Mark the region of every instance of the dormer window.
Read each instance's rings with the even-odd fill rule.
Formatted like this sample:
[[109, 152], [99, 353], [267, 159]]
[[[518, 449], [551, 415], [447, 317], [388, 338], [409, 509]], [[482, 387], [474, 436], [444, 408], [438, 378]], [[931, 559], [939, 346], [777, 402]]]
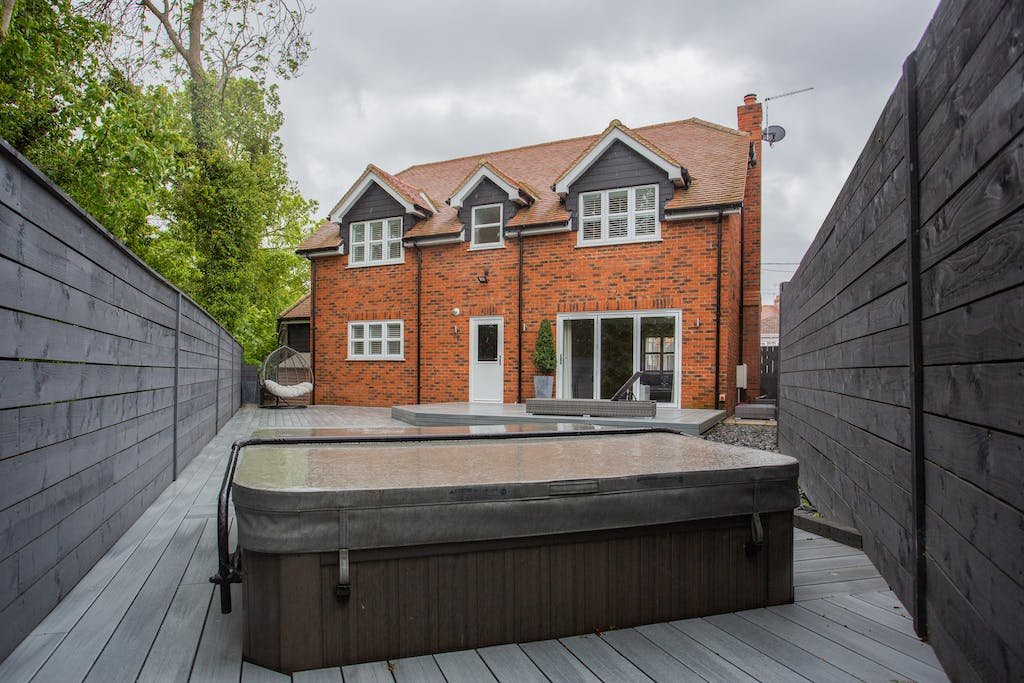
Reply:
[[494, 248], [503, 246], [502, 222], [503, 218], [503, 204], [493, 204], [491, 205], [477, 206], [472, 208], [471, 249], [478, 249]]
[[635, 187], [581, 193], [579, 197], [579, 245], [588, 245], [655, 240], [660, 239], [660, 223], [657, 216], [658, 202], [658, 185], [646, 185]]
[[350, 223], [349, 258], [349, 267], [399, 263], [403, 263], [402, 231], [403, 221], [400, 216], [386, 219]]

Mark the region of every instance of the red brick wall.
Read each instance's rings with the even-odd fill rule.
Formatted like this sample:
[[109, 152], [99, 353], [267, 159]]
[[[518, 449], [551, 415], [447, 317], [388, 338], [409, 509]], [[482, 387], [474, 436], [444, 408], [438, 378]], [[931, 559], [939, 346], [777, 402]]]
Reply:
[[[534, 370], [531, 359], [539, 321], [546, 317], [554, 322], [558, 313], [593, 311], [681, 309], [681, 407], [714, 407], [714, 380], [716, 252], [716, 219], [702, 219], [662, 224], [662, 242], [578, 248], [576, 232], [529, 237], [524, 240], [523, 335], [523, 398], [532, 397]], [[403, 265], [348, 269], [344, 255], [316, 260], [316, 334], [317, 402], [385, 406], [416, 401], [416, 250], [407, 248]], [[421, 402], [468, 401], [469, 319], [476, 316], [504, 317], [504, 401], [517, 400], [517, 296], [518, 242], [509, 238], [504, 249], [472, 251], [464, 244], [423, 247]], [[722, 354], [720, 391], [732, 406], [738, 342], [739, 215], [730, 215], [723, 218]], [[347, 321], [397, 319], [405, 320], [405, 361], [347, 361]], [[482, 285], [476, 278], [488, 270], [488, 282]]]
[[757, 163], [753, 168], [748, 168], [744, 207], [744, 247], [743, 318], [744, 322], [743, 355], [748, 368], [748, 398], [756, 398], [760, 392], [759, 371], [760, 363], [761, 245], [761, 196], [762, 142], [761, 138], [762, 120], [762, 104], [749, 94], [737, 109], [738, 129], [749, 133], [754, 146]]

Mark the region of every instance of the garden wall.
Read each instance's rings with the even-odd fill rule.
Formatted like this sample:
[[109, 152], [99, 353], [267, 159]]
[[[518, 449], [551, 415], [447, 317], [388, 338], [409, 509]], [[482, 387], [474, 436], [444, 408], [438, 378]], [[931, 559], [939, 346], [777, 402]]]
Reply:
[[884, 109], [856, 165], [792, 281], [783, 290], [781, 319], [780, 450], [801, 460], [801, 485], [826, 517], [854, 525], [863, 533], [865, 550], [914, 616], [920, 633], [927, 633], [948, 673], [956, 680], [1019, 680], [1024, 673], [1024, 423], [1018, 402], [1024, 389], [1024, 121], [1022, 38], [1024, 2], [942, 1]]
[[8, 654], [100, 558], [239, 408], [242, 347], [205, 312], [143, 263], [10, 146], [0, 140], [0, 625], [0, 660]]

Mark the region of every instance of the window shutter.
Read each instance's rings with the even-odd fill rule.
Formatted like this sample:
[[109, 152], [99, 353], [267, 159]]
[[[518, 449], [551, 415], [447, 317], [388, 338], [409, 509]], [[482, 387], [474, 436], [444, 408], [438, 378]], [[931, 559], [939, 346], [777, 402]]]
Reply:
[[629, 190], [616, 190], [608, 193], [608, 213], [613, 214], [626, 213], [628, 210], [628, 204]]
[[638, 215], [635, 217], [636, 225], [636, 235], [641, 236], [652, 235], [656, 234], [656, 217], [652, 214], [646, 215]]
[[651, 186], [647, 187], [637, 188], [636, 193], [636, 212], [647, 211], [655, 211], [655, 188]]
[[593, 216], [599, 216], [601, 213], [601, 193], [589, 193], [581, 196], [584, 217]]
[[378, 241], [383, 239], [383, 223], [380, 221], [374, 221], [369, 224], [370, 228], [370, 239], [374, 241]]
[[597, 240], [601, 239], [601, 222], [600, 217], [596, 219], [583, 219], [582, 232], [583, 232], [582, 239], [585, 240]]
[[389, 241], [388, 250], [388, 259], [392, 259], [396, 260], [401, 258], [402, 254], [402, 246], [400, 240]]

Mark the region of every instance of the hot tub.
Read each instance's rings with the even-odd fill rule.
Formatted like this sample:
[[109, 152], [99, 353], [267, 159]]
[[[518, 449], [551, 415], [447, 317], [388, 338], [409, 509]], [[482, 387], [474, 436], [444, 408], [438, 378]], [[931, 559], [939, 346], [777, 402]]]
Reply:
[[385, 443], [249, 446], [243, 450], [233, 487], [242, 570], [245, 619], [244, 657], [252, 663], [285, 672], [557, 637], [792, 602], [792, 510], [798, 503], [796, 461], [788, 456], [725, 445], [664, 431], [585, 430], [517, 425], [511, 433], [493, 427], [481, 434], [423, 435], [429, 430], [410, 430]]

